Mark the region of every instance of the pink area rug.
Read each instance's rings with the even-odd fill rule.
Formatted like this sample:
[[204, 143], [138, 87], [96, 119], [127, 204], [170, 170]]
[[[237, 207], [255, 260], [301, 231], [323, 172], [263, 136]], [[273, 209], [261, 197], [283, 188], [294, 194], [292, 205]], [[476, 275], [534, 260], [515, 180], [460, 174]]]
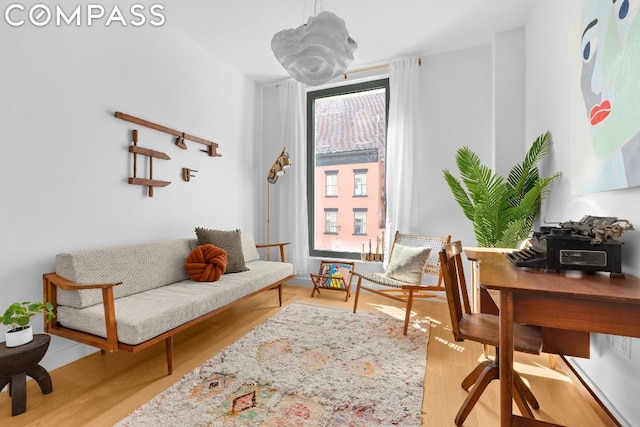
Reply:
[[348, 310], [297, 302], [286, 307], [237, 341], [224, 349], [152, 400], [121, 421], [117, 426], [342, 426], [420, 426], [429, 327], [427, 319], [412, 322], [407, 337], [402, 336], [403, 320], [379, 313], [360, 311], [355, 314]]

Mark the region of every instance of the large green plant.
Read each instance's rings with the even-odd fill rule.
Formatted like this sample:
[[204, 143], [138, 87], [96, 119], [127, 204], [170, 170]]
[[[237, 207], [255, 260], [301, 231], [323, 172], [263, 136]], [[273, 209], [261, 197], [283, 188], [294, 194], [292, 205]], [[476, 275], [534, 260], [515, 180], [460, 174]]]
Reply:
[[521, 164], [513, 166], [506, 181], [481, 162], [479, 157], [467, 147], [460, 148], [456, 155], [456, 161], [462, 182], [455, 177], [447, 170], [442, 171], [456, 201], [461, 207], [466, 217], [472, 222], [477, 244], [481, 247], [496, 247], [515, 248], [528, 237], [541, 207], [542, 201], [548, 196], [552, 182], [561, 175], [560, 171], [549, 177], [540, 177], [537, 164], [550, 150], [552, 143], [551, 133], [547, 132], [538, 137], [533, 143]]

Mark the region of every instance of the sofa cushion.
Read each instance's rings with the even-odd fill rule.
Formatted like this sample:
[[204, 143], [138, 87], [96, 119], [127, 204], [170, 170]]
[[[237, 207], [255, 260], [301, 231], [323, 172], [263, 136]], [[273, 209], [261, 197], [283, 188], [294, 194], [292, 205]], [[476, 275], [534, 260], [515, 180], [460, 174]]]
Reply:
[[[122, 343], [133, 345], [146, 341], [191, 320], [220, 308], [260, 290], [293, 274], [293, 264], [287, 263], [273, 262], [258, 260], [249, 263], [249, 270], [244, 273], [223, 275], [213, 286], [209, 283], [198, 282], [187, 280], [117, 299], [115, 305], [118, 339]], [[97, 305], [81, 309], [65, 306], [59, 306], [57, 320], [63, 326], [97, 335], [106, 338], [103, 305]]]
[[[151, 243], [117, 246], [100, 249], [91, 249], [57, 254], [55, 270], [58, 275], [72, 281], [85, 284], [98, 283], [123, 282], [122, 285], [114, 287], [114, 297], [119, 298], [188, 279], [184, 264], [187, 257], [195, 246], [195, 239], [178, 239]], [[102, 310], [102, 294], [100, 289], [58, 292], [58, 304], [81, 308], [98, 304]]]
[[247, 270], [243, 252], [241, 234], [240, 229], [232, 230], [219, 230], [196, 227], [195, 232], [200, 245], [210, 244], [222, 248], [227, 252], [228, 263], [225, 273], [233, 273], [242, 272]]
[[245, 263], [248, 263], [260, 259], [260, 255], [256, 247], [256, 243], [255, 242], [252, 234], [245, 231], [241, 231], [241, 235], [242, 249], [244, 257]]

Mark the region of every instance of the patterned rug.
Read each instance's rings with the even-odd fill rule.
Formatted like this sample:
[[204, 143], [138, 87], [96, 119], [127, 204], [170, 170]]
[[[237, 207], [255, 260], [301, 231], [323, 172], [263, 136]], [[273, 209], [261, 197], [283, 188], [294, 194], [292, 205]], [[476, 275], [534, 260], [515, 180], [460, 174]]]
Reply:
[[402, 334], [403, 320], [383, 314], [361, 311], [355, 314], [348, 310], [306, 303], [294, 302], [198, 367], [162, 393], [120, 422], [117, 426], [350, 426], [420, 426], [422, 401], [429, 327], [427, 319], [414, 321], [406, 338]]

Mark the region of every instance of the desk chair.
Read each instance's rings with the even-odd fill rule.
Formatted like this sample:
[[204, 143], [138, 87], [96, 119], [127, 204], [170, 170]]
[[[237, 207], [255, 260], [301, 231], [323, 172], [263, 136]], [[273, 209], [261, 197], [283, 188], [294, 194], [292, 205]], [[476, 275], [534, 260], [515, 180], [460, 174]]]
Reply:
[[[462, 388], [470, 391], [455, 417], [455, 425], [461, 426], [487, 386], [493, 379], [499, 379], [499, 316], [493, 314], [477, 313], [472, 314], [464, 274], [462, 257], [463, 249], [460, 241], [455, 241], [445, 246], [439, 253], [451, 320], [452, 331], [455, 341], [461, 342], [466, 339], [496, 348], [495, 360], [487, 360], [480, 363], [462, 382]], [[532, 354], [540, 354], [542, 346], [542, 332], [539, 327], [514, 324], [514, 350]], [[514, 373], [514, 400], [523, 416], [529, 418], [534, 418], [531, 408], [538, 409], [539, 405], [533, 394], [516, 371]]]
[[[447, 299], [435, 292], [444, 292], [439, 256], [439, 252], [450, 240], [450, 236], [442, 237], [432, 237], [404, 234], [396, 232], [390, 253], [388, 266], [386, 273], [353, 273], [358, 279], [353, 310], [356, 314], [360, 290], [364, 289], [370, 292], [403, 302], [406, 306], [406, 310], [403, 334], [407, 334], [413, 301], [414, 299], [431, 298]], [[436, 285], [423, 284], [425, 274], [437, 277]], [[363, 285], [363, 280], [379, 286], [375, 288]]]

